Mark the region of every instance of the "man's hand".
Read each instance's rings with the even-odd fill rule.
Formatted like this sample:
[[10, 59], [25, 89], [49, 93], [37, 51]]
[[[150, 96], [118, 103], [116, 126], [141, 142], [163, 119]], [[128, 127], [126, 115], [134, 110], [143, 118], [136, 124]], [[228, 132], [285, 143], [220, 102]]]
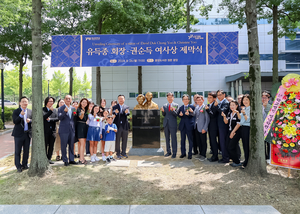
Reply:
[[22, 109], [21, 114], [22, 115], [23, 115], [24, 117], [25, 113]]
[[164, 112], [164, 108], [162, 107], [161, 106], [161, 111]]
[[49, 116], [46, 120], [49, 122], [50, 120]]
[[189, 111], [186, 111], [185, 114], [186, 115], [188, 116], [189, 115]]
[[194, 112], [192, 108], [189, 108], [189, 112], [193, 113]]
[[207, 106], [206, 104], [205, 109], [208, 110], [209, 108], [208, 104]]
[[66, 106], [64, 110], [66, 112], [68, 112], [68, 108]]
[[115, 113], [118, 114], [119, 112], [118, 108], [117, 110], [116, 108]]
[[179, 116], [183, 116], [183, 114], [184, 113], [180, 112]]
[[129, 112], [129, 110], [127, 108], [125, 111], [125, 114], [128, 114]]
[[52, 111], [54, 110], [53, 105], [50, 107], [51, 112]]
[[217, 106], [219, 104], [217, 100], [215, 100], [214, 105], [215, 106]]
[[31, 119], [27, 118], [26, 121], [28, 123], [32, 122], [31, 121]]
[[203, 128], [202, 130], [202, 134], [205, 134], [206, 132]]
[[236, 133], [235, 132], [231, 132], [230, 136], [229, 136], [231, 140], [235, 135]]

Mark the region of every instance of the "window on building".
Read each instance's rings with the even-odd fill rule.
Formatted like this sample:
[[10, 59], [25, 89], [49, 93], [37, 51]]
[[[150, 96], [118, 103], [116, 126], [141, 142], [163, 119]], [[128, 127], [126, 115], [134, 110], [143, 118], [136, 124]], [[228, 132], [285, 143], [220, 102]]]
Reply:
[[135, 98], [136, 97], [136, 93], [134, 92], [130, 92], [129, 94], [129, 98]]
[[165, 98], [167, 96], [167, 92], [159, 92], [159, 97], [161, 98]]
[[153, 98], [158, 98], [158, 92], [150, 92], [153, 94]]

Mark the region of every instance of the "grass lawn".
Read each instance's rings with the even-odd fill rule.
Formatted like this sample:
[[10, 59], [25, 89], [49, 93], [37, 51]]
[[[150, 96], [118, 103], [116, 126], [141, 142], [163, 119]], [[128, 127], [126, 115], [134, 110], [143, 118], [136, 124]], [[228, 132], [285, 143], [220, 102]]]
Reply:
[[[169, 164], [172, 161], [179, 161], [180, 149], [176, 159], [162, 157], [138, 156], [129, 157], [130, 167], [120, 167], [106, 166], [102, 161], [94, 164], [71, 166], [67, 167], [61, 166], [51, 167], [43, 178], [30, 178], [25, 171], [19, 174], [14, 170], [4, 170], [0, 172], [0, 204], [115, 204], [119, 205], [124, 204], [155, 204], [187, 204], [210, 205], [272, 205], [282, 213], [299, 213], [300, 190], [299, 183], [299, 174], [293, 169], [291, 178], [287, 178], [287, 169], [281, 168], [277, 170], [272, 165], [267, 167], [269, 174], [263, 178], [251, 176], [244, 171], [224, 164], [214, 164], [192, 159], [194, 166], [190, 167], [171, 168]], [[160, 167], [136, 167], [139, 160], [158, 161], [163, 165]], [[0, 167], [13, 167], [13, 155], [0, 161]], [[162, 144], [165, 151], [165, 144], [163, 140]], [[131, 144], [131, 138], [129, 138], [129, 148]]]

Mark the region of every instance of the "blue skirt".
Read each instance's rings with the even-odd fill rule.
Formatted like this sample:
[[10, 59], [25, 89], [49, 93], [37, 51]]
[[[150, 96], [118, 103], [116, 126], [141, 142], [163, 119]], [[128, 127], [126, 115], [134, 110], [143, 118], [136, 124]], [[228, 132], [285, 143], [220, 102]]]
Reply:
[[89, 126], [86, 140], [89, 141], [100, 141], [100, 131], [101, 133], [100, 127], [93, 127]]
[[101, 140], [104, 141], [105, 141], [105, 129], [102, 129], [102, 134], [101, 132], [102, 136]]

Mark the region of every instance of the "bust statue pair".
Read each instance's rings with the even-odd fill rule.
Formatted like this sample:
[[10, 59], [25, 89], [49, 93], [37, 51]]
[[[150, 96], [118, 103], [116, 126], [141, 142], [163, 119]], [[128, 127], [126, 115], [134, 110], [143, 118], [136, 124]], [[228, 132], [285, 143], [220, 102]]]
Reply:
[[[143, 94], [139, 94], [136, 99], [138, 103], [139, 104], [135, 106], [134, 109], [137, 110], [154, 109], [158, 109], [158, 105], [154, 102], [152, 101], [153, 95], [151, 92], [147, 92], [145, 96]], [[145, 101], [146, 99], [146, 103]]]

